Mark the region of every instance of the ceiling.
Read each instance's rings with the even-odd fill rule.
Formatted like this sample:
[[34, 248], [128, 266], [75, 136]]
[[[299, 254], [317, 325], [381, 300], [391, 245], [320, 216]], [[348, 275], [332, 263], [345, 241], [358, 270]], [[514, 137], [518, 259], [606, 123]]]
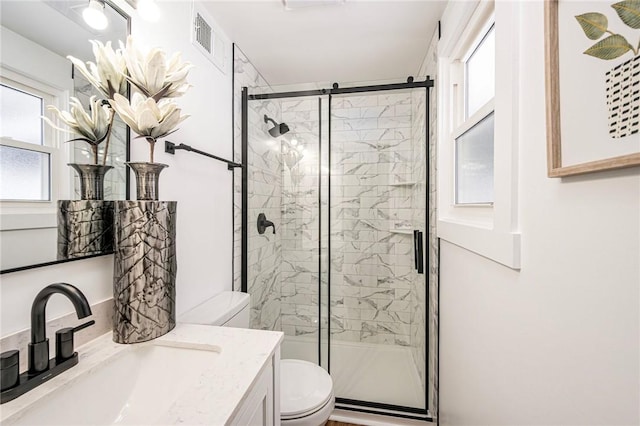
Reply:
[[286, 85], [317, 82], [370, 82], [380, 80], [404, 80], [408, 76], [417, 74], [447, 1], [438, 0], [416, 0], [412, 1], [396, 0], [347, 0], [343, 3], [312, 6], [286, 10], [281, 0], [243, 1], [219, 1], [205, 0], [204, 5], [217, 23], [237, 46], [246, 54], [270, 85]]

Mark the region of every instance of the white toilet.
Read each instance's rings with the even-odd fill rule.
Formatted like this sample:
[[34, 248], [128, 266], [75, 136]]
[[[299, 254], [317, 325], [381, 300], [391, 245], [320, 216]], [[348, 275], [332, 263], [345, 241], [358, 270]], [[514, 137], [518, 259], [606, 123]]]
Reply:
[[[335, 402], [332, 379], [324, 369], [315, 364], [306, 361], [290, 359], [285, 359], [280, 362], [281, 410], [281, 424], [287, 426], [317, 426], [324, 425], [327, 421], [334, 408]], [[207, 300], [179, 317], [178, 321], [182, 323], [200, 324], [244, 328], [249, 328], [250, 315], [249, 310], [249, 294], [229, 291], [221, 293]]]

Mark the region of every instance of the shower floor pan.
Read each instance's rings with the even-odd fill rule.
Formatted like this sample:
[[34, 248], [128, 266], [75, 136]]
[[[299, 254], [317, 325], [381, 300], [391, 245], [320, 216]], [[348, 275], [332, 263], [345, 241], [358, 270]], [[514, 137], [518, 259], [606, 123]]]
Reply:
[[[337, 341], [331, 340], [331, 366], [330, 371], [334, 384], [335, 397], [416, 408], [425, 408], [425, 393], [421, 383], [419, 374], [413, 359], [410, 347]], [[285, 336], [282, 348], [282, 358], [302, 359], [312, 362], [317, 362], [318, 344], [316, 340], [305, 337]]]

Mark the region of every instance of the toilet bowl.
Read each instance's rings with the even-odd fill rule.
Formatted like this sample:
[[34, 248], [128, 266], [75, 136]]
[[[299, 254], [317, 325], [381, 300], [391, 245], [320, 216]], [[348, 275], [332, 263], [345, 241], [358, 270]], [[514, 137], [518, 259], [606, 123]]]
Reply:
[[[326, 423], [334, 408], [335, 402], [332, 379], [324, 369], [317, 365], [307, 361], [291, 359], [283, 359], [280, 364], [280, 387], [281, 423], [285, 426], [320, 426]], [[245, 293], [227, 291], [207, 300], [179, 317], [178, 322], [184, 323], [249, 328], [249, 295]]]
[[313, 363], [307, 361], [291, 359], [283, 359], [280, 364], [281, 390], [281, 419], [282, 425], [291, 426], [318, 426], [326, 423], [334, 408], [335, 402], [332, 379], [324, 369]]

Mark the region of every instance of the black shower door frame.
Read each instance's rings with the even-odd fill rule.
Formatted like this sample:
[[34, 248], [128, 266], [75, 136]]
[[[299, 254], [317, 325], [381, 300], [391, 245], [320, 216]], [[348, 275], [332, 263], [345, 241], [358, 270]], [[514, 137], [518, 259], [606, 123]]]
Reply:
[[[331, 200], [331, 117], [332, 95], [365, 93], [418, 88], [424, 88], [426, 92], [425, 108], [426, 156], [426, 188], [429, 189], [429, 178], [430, 174], [428, 137], [430, 133], [429, 113], [430, 109], [430, 89], [434, 87], [434, 81], [428, 75], [424, 81], [415, 81], [410, 76], [405, 83], [398, 83], [349, 87], [340, 88], [338, 84], [334, 83], [332, 88], [311, 90], [260, 94], [248, 94], [248, 87], [242, 87], [241, 98], [242, 199], [241, 284], [241, 290], [247, 293], [248, 279], [248, 160], [248, 101], [317, 96], [328, 96], [328, 186], [327, 200]], [[429, 388], [428, 383], [425, 387], [425, 409], [349, 399], [336, 397], [336, 408], [353, 411], [426, 421], [434, 421], [429, 414]], [[429, 280], [427, 275], [425, 279], [426, 291], [426, 326], [428, 331], [429, 305]], [[425, 368], [425, 377], [429, 378], [429, 337], [424, 340], [426, 347]], [[430, 205], [428, 193], [425, 199], [426, 206], [425, 223], [425, 229], [428, 234]], [[327, 296], [329, 301], [331, 296], [331, 273], [330, 269], [327, 274]], [[318, 360], [321, 360], [322, 333], [318, 332]], [[425, 270], [429, 271], [433, 261], [427, 253]], [[331, 254], [330, 221], [329, 221], [327, 251]], [[331, 355], [329, 350], [327, 366], [330, 374], [331, 360]], [[327, 344], [330, 349], [331, 334], [329, 329], [327, 336]], [[328, 318], [331, 318], [331, 305], [327, 303]], [[321, 99], [319, 99], [319, 114], [321, 115]], [[318, 282], [321, 289], [320, 268]], [[319, 140], [321, 137], [321, 126], [319, 126]], [[321, 215], [319, 219], [320, 227], [322, 222]], [[321, 308], [318, 315], [322, 316]]]

